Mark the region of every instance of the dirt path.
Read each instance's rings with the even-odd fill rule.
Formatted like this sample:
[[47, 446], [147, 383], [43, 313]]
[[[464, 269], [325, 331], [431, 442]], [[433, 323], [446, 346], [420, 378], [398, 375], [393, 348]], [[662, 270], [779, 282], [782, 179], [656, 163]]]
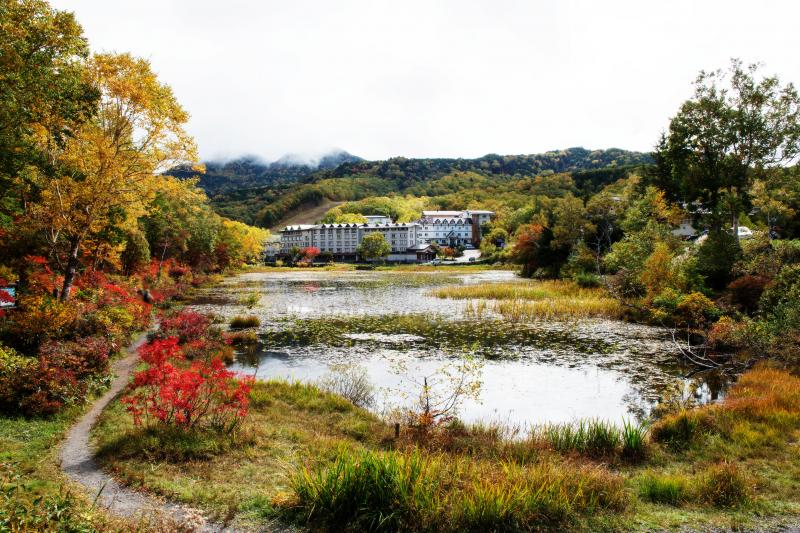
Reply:
[[164, 502], [121, 485], [103, 471], [95, 460], [89, 442], [90, 431], [107, 405], [120, 393], [129, 381], [132, 372], [139, 360], [136, 350], [146, 341], [146, 334], [142, 334], [126, 350], [125, 357], [112, 363], [112, 371], [115, 376], [109, 389], [71, 429], [61, 447], [60, 453], [61, 467], [70, 479], [84, 486], [89, 496], [112, 513], [126, 517], [146, 517], [149, 522], [154, 522], [153, 517], [158, 516], [181, 525], [186, 529], [198, 531], [234, 531], [208, 521], [197, 511], [178, 504]]

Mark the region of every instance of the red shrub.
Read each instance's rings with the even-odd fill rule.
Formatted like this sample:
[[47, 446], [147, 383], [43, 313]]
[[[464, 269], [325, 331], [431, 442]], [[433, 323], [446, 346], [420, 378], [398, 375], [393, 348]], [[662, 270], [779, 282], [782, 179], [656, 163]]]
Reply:
[[108, 283], [106, 275], [102, 272], [90, 269], [83, 272], [75, 281], [75, 286], [81, 290], [90, 289], [97, 289]]
[[81, 402], [85, 398], [86, 390], [86, 384], [77, 379], [73, 371], [51, 363], [42, 356], [32, 364], [21, 366], [14, 372], [0, 375], [0, 412], [30, 416], [45, 416], [57, 413], [66, 405]]
[[200, 339], [205, 335], [211, 323], [211, 319], [207, 316], [190, 310], [183, 310], [180, 312], [170, 317], [163, 318], [161, 322], [161, 337], [177, 336], [181, 344]]
[[770, 279], [763, 276], [753, 275], [745, 275], [730, 283], [729, 287], [731, 298], [731, 303], [740, 306], [745, 313], [752, 313], [757, 309], [758, 303], [764, 290]]
[[169, 267], [168, 272], [169, 276], [174, 279], [177, 280], [184, 277], [188, 275], [191, 271], [188, 267], [176, 264]]
[[135, 425], [141, 425], [152, 420], [165, 425], [186, 429], [195, 428], [209, 428], [232, 431], [248, 413], [251, 379], [236, 379], [234, 373], [227, 370], [221, 359], [213, 358], [210, 362], [194, 361], [187, 368], [183, 363], [183, 355], [175, 337], [155, 341], [139, 350], [143, 359], [149, 364], [148, 368], [135, 375], [130, 394], [121, 400], [133, 416]]
[[95, 375], [104, 374], [108, 369], [108, 360], [111, 352], [117, 348], [104, 338], [98, 337], [88, 337], [70, 341], [49, 341], [42, 344], [39, 349], [39, 357], [47, 361], [50, 366], [62, 368], [71, 372], [76, 379], [83, 379]]

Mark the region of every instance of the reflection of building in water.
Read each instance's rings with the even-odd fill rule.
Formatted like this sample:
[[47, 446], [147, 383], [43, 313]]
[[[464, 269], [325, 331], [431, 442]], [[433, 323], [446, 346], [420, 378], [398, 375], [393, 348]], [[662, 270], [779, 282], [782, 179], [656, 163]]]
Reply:
[[287, 226], [280, 233], [280, 245], [271, 244], [267, 249], [267, 256], [288, 256], [293, 248], [317, 247], [322, 252], [328, 252], [338, 259], [357, 259], [357, 250], [364, 236], [373, 233], [381, 233], [392, 249], [387, 260], [397, 262], [411, 262], [426, 261], [435, 258], [435, 251], [431, 245], [470, 248], [480, 245], [482, 225], [491, 220], [494, 212], [481, 210], [467, 210], [465, 211], [423, 211], [423, 216], [418, 221], [406, 223], [395, 223], [388, 217], [380, 215], [368, 215], [366, 223], [343, 223]]

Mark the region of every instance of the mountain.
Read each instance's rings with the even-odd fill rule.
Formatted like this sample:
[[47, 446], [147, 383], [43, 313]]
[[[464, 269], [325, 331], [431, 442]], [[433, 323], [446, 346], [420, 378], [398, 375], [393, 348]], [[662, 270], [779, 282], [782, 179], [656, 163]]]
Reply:
[[269, 164], [257, 156], [244, 156], [228, 161], [205, 161], [206, 173], [198, 174], [189, 168], [181, 167], [170, 170], [170, 174], [183, 178], [198, 177], [200, 187], [204, 189], [209, 196], [245, 189], [264, 187], [284, 186], [298, 181], [316, 171], [333, 168], [343, 163], [355, 163], [363, 160], [343, 150], [335, 150], [328, 153], [311, 157], [294, 154], [288, 154]]
[[[340, 150], [315, 159], [289, 155], [267, 165], [250, 156], [221, 164], [207, 163], [207, 174], [200, 177], [200, 186], [206, 190], [215, 209], [224, 216], [264, 227], [274, 227], [299, 210], [315, 208], [326, 202], [341, 202], [394, 194], [409, 194], [434, 198], [467, 190], [475, 180], [463, 180], [457, 176], [464, 173], [480, 177], [499, 191], [519, 189], [519, 181], [556, 174], [568, 176], [575, 194], [589, 194], [624, 176], [634, 168], [652, 164], [651, 154], [618, 149], [592, 150], [577, 147], [528, 155], [503, 155], [491, 154], [475, 159], [451, 158], [413, 158], [397, 157], [381, 161], [367, 161]], [[192, 172], [180, 171], [182, 176], [189, 176]]]

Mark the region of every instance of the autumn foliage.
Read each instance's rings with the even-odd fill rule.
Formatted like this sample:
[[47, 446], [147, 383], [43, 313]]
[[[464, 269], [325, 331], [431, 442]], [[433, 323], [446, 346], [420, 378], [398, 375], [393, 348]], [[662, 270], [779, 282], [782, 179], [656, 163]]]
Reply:
[[157, 339], [141, 348], [139, 352], [141, 357], [148, 365], [146, 369], [136, 373], [128, 395], [122, 399], [137, 426], [158, 424], [185, 429], [213, 429], [228, 432], [234, 430], [248, 413], [251, 379], [237, 378], [234, 373], [226, 369], [223, 361], [216, 357], [210, 359], [187, 362], [177, 336], [164, 339]]

